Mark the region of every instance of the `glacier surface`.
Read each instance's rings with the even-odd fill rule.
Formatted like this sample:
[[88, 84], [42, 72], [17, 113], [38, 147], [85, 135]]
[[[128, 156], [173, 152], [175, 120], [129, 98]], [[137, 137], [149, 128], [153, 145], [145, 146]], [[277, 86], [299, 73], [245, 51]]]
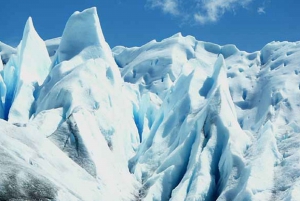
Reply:
[[0, 200], [82, 200], [86, 201], [111, 200], [172, 200], [227, 201], [262, 200], [300, 200], [300, 117], [298, 113], [300, 105], [300, 42], [271, 42], [260, 50], [252, 53], [242, 51], [232, 44], [223, 46], [197, 40], [191, 36], [183, 36], [179, 33], [161, 41], [152, 41], [140, 47], [129, 48], [121, 46], [110, 48], [103, 35], [96, 8], [92, 8], [76, 12], [69, 18], [61, 37], [43, 41], [36, 31], [31, 18], [27, 20], [20, 44], [15, 48], [0, 42], [0, 153]]

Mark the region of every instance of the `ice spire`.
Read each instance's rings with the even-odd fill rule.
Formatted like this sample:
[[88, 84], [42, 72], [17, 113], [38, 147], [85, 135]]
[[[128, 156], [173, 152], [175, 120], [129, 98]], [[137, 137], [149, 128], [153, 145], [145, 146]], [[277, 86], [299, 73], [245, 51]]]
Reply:
[[26, 123], [30, 117], [33, 104], [35, 99], [33, 95], [36, 87], [37, 86], [42, 84], [49, 73], [51, 61], [48, 54], [44, 41], [40, 37], [34, 28], [33, 23], [30, 16], [27, 21], [24, 29], [23, 36], [22, 40], [18, 46], [17, 55], [15, 62], [8, 62], [10, 63], [4, 71], [4, 79], [8, 87], [6, 92], [12, 97], [7, 97], [6, 100], [11, 100], [5, 102], [6, 113], [6, 117], [10, 122]]
[[72, 14], [67, 23], [64, 30], [59, 47], [54, 58], [54, 62], [52, 65], [52, 67], [64, 61], [68, 61], [76, 57], [75, 62], [73, 59], [73, 67], [78, 65], [87, 60], [100, 58], [104, 60], [111, 69], [111, 76], [115, 83], [121, 84], [121, 78], [119, 70], [117, 65], [113, 57], [112, 52], [109, 46], [105, 40], [101, 27], [99, 19], [96, 8], [92, 7], [81, 12], [77, 11]]
[[99, 18], [98, 17], [96, 8], [92, 7], [81, 12], [77, 11], [70, 17], [66, 25], [63, 33], [62, 38], [58, 51], [58, 56], [59, 62], [66, 60], [69, 60], [81, 52], [81, 51], [90, 46], [96, 46], [102, 48], [104, 52], [103, 52], [105, 56], [111, 57], [110, 55], [106, 55], [107, 52], [111, 52], [109, 47], [105, 40], [100, 24]]
[[19, 61], [20, 79], [25, 82], [38, 82], [40, 86], [48, 74], [51, 61], [48, 54], [44, 41], [40, 37], [36, 31], [33, 25], [32, 19], [33, 18], [29, 17], [24, 28], [23, 37], [18, 50]]

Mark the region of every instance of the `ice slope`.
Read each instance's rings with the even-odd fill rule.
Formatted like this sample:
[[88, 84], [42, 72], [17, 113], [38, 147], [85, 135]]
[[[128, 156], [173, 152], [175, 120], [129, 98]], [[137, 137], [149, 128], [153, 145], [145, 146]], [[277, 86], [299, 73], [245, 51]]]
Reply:
[[252, 200], [300, 200], [299, 132], [300, 84], [299, 80], [300, 64], [300, 42], [270, 42], [262, 50], [252, 53], [241, 51], [233, 45], [220, 46], [212, 43], [200, 41], [191, 36], [183, 37], [180, 33], [158, 42], [154, 40], [140, 47], [127, 48], [120, 46], [110, 49], [103, 35], [96, 9], [91, 8], [80, 12], [76, 12], [69, 18], [61, 38], [43, 41], [35, 31], [31, 18], [26, 23], [22, 41], [14, 53], [7, 51], [7, 46], [0, 44], [2, 55], [8, 55], [9, 61], [0, 64], [0, 117], [8, 121], [0, 121], [1, 158], [0, 163], [0, 199], [81, 200]]
[[0, 186], [0, 196], [1, 200], [88, 200], [103, 200], [106, 195], [99, 192], [100, 185], [95, 179], [65, 155], [61, 154], [61, 150], [59, 149], [44, 136], [40, 135], [36, 129], [28, 128], [19, 128], [6, 122], [1, 119], [0, 124], [1, 139], [0, 137], [1, 146], [0, 150], [1, 154], [1, 166], [0, 173], [1, 177]]

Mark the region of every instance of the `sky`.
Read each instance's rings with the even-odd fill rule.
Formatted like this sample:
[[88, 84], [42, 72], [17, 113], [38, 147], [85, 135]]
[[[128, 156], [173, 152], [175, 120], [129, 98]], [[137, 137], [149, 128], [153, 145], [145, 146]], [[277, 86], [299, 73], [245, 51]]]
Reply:
[[158, 41], [180, 32], [185, 36], [190, 35], [194, 36], [197, 40], [211, 42], [221, 45], [230, 44], [234, 44], [241, 50], [252, 52], [260, 49], [269, 42], [274, 41], [300, 41], [300, 0], [53, 0], [49, 1], [33, 0], [8, 0], [1, 2], [0, 9], [0, 41], [15, 46], [20, 42], [25, 24], [29, 16], [33, 17], [33, 22], [36, 29], [40, 36], [45, 40], [61, 36], [65, 25], [71, 14], [76, 11], [81, 11], [90, 7], [97, 7], [99, 18], [105, 38], [111, 47], [122, 45], [127, 47], [140, 46], [154, 39]]

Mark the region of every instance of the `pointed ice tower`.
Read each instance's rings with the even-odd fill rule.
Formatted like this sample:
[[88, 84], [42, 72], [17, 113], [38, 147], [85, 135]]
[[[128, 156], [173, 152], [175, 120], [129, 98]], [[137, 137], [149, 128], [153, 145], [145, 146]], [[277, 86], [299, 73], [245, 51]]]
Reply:
[[106, 61], [109, 65], [112, 71], [113, 77], [116, 78], [115, 81], [119, 82], [121, 77], [118, 68], [112, 55], [112, 52], [109, 46], [105, 40], [101, 27], [99, 19], [96, 8], [92, 7], [81, 12], [77, 11], [71, 15], [64, 29], [60, 44], [54, 59], [54, 64], [53, 62], [52, 67], [64, 61], [68, 61], [77, 56], [80, 55], [83, 62], [91, 58], [101, 58]]
[[33, 25], [31, 17], [27, 20], [24, 30], [22, 40], [18, 47], [17, 56], [16, 58], [11, 58], [6, 67], [4, 71], [4, 80], [7, 87], [7, 95], [5, 103], [5, 118], [14, 123], [18, 123], [25, 124], [29, 119], [31, 115], [34, 101], [35, 101], [34, 94], [36, 87], [42, 85], [45, 79], [49, 72], [51, 61], [48, 54], [44, 41], [40, 37], [36, 31]]
[[99, 46], [107, 50], [108, 46], [105, 40], [101, 29], [99, 20], [97, 14], [96, 8], [85, 9], [83, 12], [76, 11], [69, 19], [65, 27], [62, 37], [60, 45], [57, 52], [58, 52], [59, 62], [66, 61], [64, 60], [69, 60], [78, 54], [87, 47], [92, 46]]
[[51, 61], [48, 55], [47, 49], [44, 42], [40, 37], [36, 31], [33, 25], [32, 19], [33, 18], [29, 17], [24, 28], [23, 37], [18, 50], [19, 55], [20, 75], [20, 80], [26, 83], [31, 83], [36, 82], [40, 85], [42, 84], [48, 74]]
[[[54, 131], [49, 138], [63, 150], [69, 157], [76, 156], [72, 159], [98, 179], [101, 188], [105, 194], [109, 194], [110, 200], [134, 200], [133, 194], [138, 194], [135, 180], [129, 172], [127, 167], [128, 161], [135, 153], [136, 146], [139, 142], [138, 134], [132, 112], [131, 104], [122, 85], [123, 81], [120, 74], [118, 67], [113, 58], [112, 53], [104, 38], [100, 25], [97, 13], [96, 8], [91, 8], [80, 12], [75, 12], [69, 19], [67, 23], [62, 36], [60, 45], [53, 59], [52, 68], [40, 91], [36, 102], [35, 119], [42, 119], [42, 123], [49, 130], [50, 127]], [[50, 115], [54, 115], [61, 119], [56, 123], [44, 121]], [[62, 139], [67, 139], [66, 146], [61, 146]], [[61, 114], [57, 115], [53, 109], [61, 109]], [[70, 140], [74, 134], [75, 144]], [[60, 132], [64, 128], [69, 132]], [[82, 155], [81, 150], [85, 150]], [[90, 161], [84, 163], [81, 161]], [[47, 113], [43, 112], [48, 109]]]

